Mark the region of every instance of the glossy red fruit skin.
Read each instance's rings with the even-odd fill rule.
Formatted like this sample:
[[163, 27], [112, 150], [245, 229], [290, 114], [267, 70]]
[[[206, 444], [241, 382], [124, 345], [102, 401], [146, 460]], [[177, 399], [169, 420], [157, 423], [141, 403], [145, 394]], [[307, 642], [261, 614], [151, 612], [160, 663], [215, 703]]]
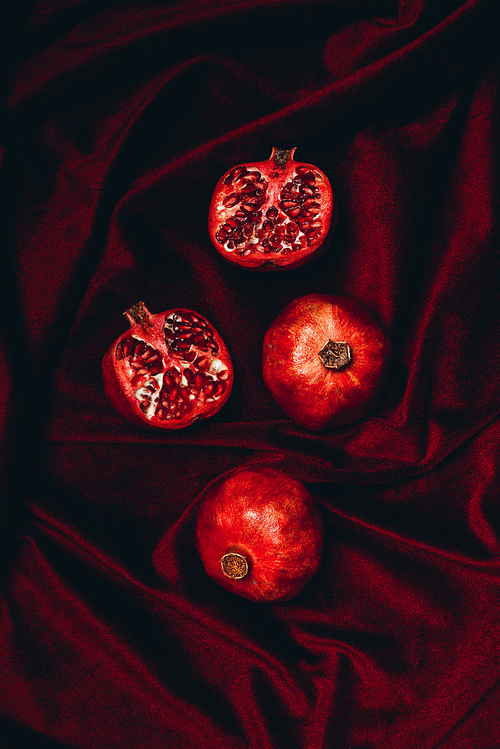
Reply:
[[[199, 313], [183, 308], [178, 308], [152, 315], [141, 301], [124, 313], [130, 324], [130, 328], [112, 343], [103, 358], [102, 369], [104, 391], [112, 407], [125, 419], [135, 425], [153, 429], [179, 429], [189, 426], [197, 420], [211, 417], [219, 411], [229, 398], [234, 378], [231, 358], [222, 338], [208, 321]], [[176, 351], [164, 333], [172, 335], [166, 322], [174, 315], [201, 321], [199, 325], [204, 325], [215, 347], [202, 351], [192, 346], [189, 351]], [[185, 396], [186, 412], [179, 416], [173, 416], [161, 407], [161, 398], [174, 403], [176, 393], [178, 398]], [[146, 345], [147, 349], [146, 358], [136, 357], [134, 361], [122, 353], [130, 349], [132, 340], [132, 346]], [[207, 391], [207, 384], [214, 383], [212, 390], [224, 389], [221, 394], [207, 396], [203, 390], [196, 387], [196, 374], [200, 374], [202, 387]], [[141, 394], [148, 391], [147, 387], [157, 387], [151, 394], [152, 403], [157, 407], [141, 407]], [[192, 371], [190, 378], [194, 383], [194, 399], [187, 399], [186, 384], [186, 368]], [[181, 381], [167, 389], [167, 382], [173, 372]], [[197, 356], [204, 357], [204, 368], [200, 370], [196, 363]], [[141, 367], [147, 372], [141, 375]], [[195, 360], [188, 361], [185, 356]]]
[[[329, 181], [323, 172], [313, 165], [294, 161], [295, 148], [289, 150], [273, 148], [269, 160], [238, 165], [227, 171], [217, 183], [211, 201], [209, 211], [209, 234], [214, 247], [228, 262], [250, 270], [290, 270], [301, 266], [324, 253], [329, 246], [338, 218], [338, 206]], [[265, 248], [259, 243], [278, 236], [288, 228], [298, 232], [294, 241], [282, 246], [282, 251], [276, 251], [269, 247]], [[254, 228], [254, 234], [229, 250], [229, 235], [221, 241], [221, 229], [228, 226], [230, 231], [246, 231], [249, 226]], [[249, 174], [234, 180], [241, 170], [262, 175], [262, 188], [254, 187], [252, 181], [245, 185]], [[231, 195], [236, 195], [238, 202], [228, 207], [224, 205], [224, 200], [231, 199]], [[255, 201], [253, 207], [240, 197], [245, 190], [249, 190], [247, 199]], [[263, 234], [265, 221], [273, 224], [270, 235]], [[290, 214], [299, 209], [311, 214], [297, 217]], [[276, 215], [269, 218], [266, 214], [271, 207], [276, 208]], [[301, 185], [292, 185], [294, 178], [302, 180]], [[292, 191], [291, 199], [284, 194], [283, 189]], [[310, 225], [298, 227], [308, 220]], [[303, 232], [309, 232], [310, 236], [306, 237]], [[260, 194], [252, 194], [258, 189]], [[260, 213], [260, 219], [254, 219]], [[300, 201], [295, 206], [294, 200]], [[230, 226], [235, 221], [238, 225]]]
[[[264, 336], [262, 368], [264, 381], [275, 401], [294, 422], [307, 429], [317, 431], [353, 423], [367, 415], [379, 401], [382, 395], [392, 355], [392, 346], [388, 335], [371, 310], [361, 302], [350, 297], [319, 294], [311, 294], [296, 299], [282, 311]], [[326, 369], [318, 354], [329, 341], [347, 343], [350, 349], [351, 361], [337, 369]]]
[[[289, 600], [301, 592], [320, 567], [324, 540], [323, 522], [319, 507], [304, 485], [290, 476], [271, 467], [240, 467], [212, 482], [203, 492], [196, 523], [196, 547], [207, 574], [226, 590], [256, 602], [276, 602]], [[222, 572], [221, 559], [231, 553], [244, 556], [248, 563], [248, 573], [240, 579], [233, 579]]]

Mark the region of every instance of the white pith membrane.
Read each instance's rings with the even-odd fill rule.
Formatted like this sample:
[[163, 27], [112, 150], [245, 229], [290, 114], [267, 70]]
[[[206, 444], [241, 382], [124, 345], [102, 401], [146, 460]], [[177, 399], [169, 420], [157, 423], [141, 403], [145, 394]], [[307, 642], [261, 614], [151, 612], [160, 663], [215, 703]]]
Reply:
[[273, 255], [287, 255], [307, 249], [311, 251], [321, 243], [323, 224], [321, 216], [322, 200], [320, 187], [324, 182], [323, 174], [308, 165], [297, 165], [284, 183], [280, 180], [267, 180], [257, 168], [240, 166], [230, 171], [223, 181], [223, 186], [215, 209], [218, 227], [214, 237], [226, 252], [244, 256], [255, 254], [267, 256], [271, 262]]
[[115, 355], [117, 360], [123, 362], [140, 408], [146, 419], [150, 420], [154, 417], [163, 421], [182, 419], [197, 406], [213, 403], [221, 399], [227, 389], [227, 384], [230, 374], [228, 369], [218, 356], [218, 347], [214, 339], [213, 331], [204, 319], [188, 311], [181, 313], [175, 313], [165, 319], [163, 331], [171, 358], [166, 366], [160, 351], [134, 334], [121, 339], [116, 348]]

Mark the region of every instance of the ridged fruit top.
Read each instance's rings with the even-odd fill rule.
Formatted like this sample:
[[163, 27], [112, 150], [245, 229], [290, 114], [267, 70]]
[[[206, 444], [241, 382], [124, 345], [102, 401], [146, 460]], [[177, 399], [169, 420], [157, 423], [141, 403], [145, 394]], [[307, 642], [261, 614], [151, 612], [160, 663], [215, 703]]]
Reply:
[[274, 399], [287, 415], [298, 424], [312, 430], [319, 430], [351, 423], [365, 416], [376, 404], [381, 396], [392, 352], [392, 346], [387, 334], [370, 309], [361, 302], [349, 297], [318, 294], [312, 294], [296, 299], [282, 311], [265, 335], [263, 347], [263, 379]]
[[196, 527], [196, 545], [206, 571], [210, 577], [227, 590], [255, 601], [285, 601], [298, 594], [319, 568], [323, 546], [323, 524], [319, 507], [301, 482], [282, 472], [270, 467], [238, 468], [211, 484], [204, 492], [198, 513]]

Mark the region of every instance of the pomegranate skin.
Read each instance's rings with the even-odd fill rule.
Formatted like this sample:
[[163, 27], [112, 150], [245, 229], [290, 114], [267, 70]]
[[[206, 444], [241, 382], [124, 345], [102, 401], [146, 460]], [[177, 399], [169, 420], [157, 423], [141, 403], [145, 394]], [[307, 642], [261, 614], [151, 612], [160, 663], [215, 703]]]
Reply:
[[264, 382], [278, 405], [295, 423], [313, 432], [349, 424], [359, 420], [372, 410], [381, 398], [392, 354], [391, 341], [372, 311], [361, 302], [350, 297], [319, 294], [311, 294], [296, 299], [281, 312], [264, 336], [262, 365]]
[[[204, 491], [196, 520], [196, 547], [207, 574], [226, 590], [256, 602], [276, 602], [289, 600], [301, 592], [307, 583], [318, 571], [321, 561], [324, 538], [323, 522], [319, 507], [304, 485], [288, 475], [271, 467], [241, 468], [234, 470], [211, 483]], [[241, 564], [248, 572], [239, 578], [241, 568]]]
[[228, 262], [250, 270], [266, 271], [295, 269], [323, 254], [329, 246], [338, 218], [338, 206], [329, 181], [325, 174], [314, 165], [295, 161], [293, 157], [296, 149], [273, 149], [269, 160], [238, 165], [227, 171], [217, 182], [210, 204], [208, 225], [210, 238], [215, 248]]
[[183, 307], [152, 315], [142, 301], [124, 313], [131, 327], [111, 344], [103, 359], [102, 365], [103, 387], [109, 402], [116, 412], [132, 424], [153, 429], [181, 429], [200, 419], [208, 418], [218, 412], [230, 397], [233, 381], [233, 368], [229, 353], [221, 337], [209, 322], [200, 314]]

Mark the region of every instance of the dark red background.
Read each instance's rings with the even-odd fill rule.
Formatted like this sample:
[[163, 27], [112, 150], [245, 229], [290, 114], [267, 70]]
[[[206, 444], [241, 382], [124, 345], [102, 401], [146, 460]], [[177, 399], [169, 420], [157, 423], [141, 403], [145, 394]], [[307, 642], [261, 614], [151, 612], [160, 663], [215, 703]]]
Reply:
[[[499, 514], [499, 104], [497, 0], [348, 0], [118, 3], [42, 0], [14, 5], [15, 21], [3, 29], [7, 60], [2, 176], [5, 261], [2, 268], [1, 384], [2, 430], [2, 594], [0, 606], [0, 747], [271, 749], [492, 749], [500, 745]], [[327, 547], [321, 571], [296, 599], [281, 605], [257, 605], [223, 591], [207, 577], [194, 550], [193, 529], [199, 491], [219, 473], [248, 462], [274, 465], [302, 479], [323, 508]], [[274, 404], [261, 379], [260, 354], [264, 332], [284, 306], [298, 295], [314, 292], [350, 294], [374, 308], [392, 338], [395, 354], [384, 399], [371, 416], [352, 426], [315, 435], [293, 425]], [[130, 426], [109, 408], [102, 390], [100, 363], [107, 347], [124, 329], [123, 310], [141, 299], [155, 312], [182, 305], [203, 313], [222, 334], [233, 356], [236, 380], [231, 399], [216, 417], [179, 432], [152, 435]], [[257, 274], [230, 266], [211, 248], [206, 223], [211, 192], [221, 173], [238, 162], [267, 159], [272, 146], [297, 146], [297, 159], [316, 164], [329, 176], [337, 195], [341, 218], [328, 254], [297, 272]]]

